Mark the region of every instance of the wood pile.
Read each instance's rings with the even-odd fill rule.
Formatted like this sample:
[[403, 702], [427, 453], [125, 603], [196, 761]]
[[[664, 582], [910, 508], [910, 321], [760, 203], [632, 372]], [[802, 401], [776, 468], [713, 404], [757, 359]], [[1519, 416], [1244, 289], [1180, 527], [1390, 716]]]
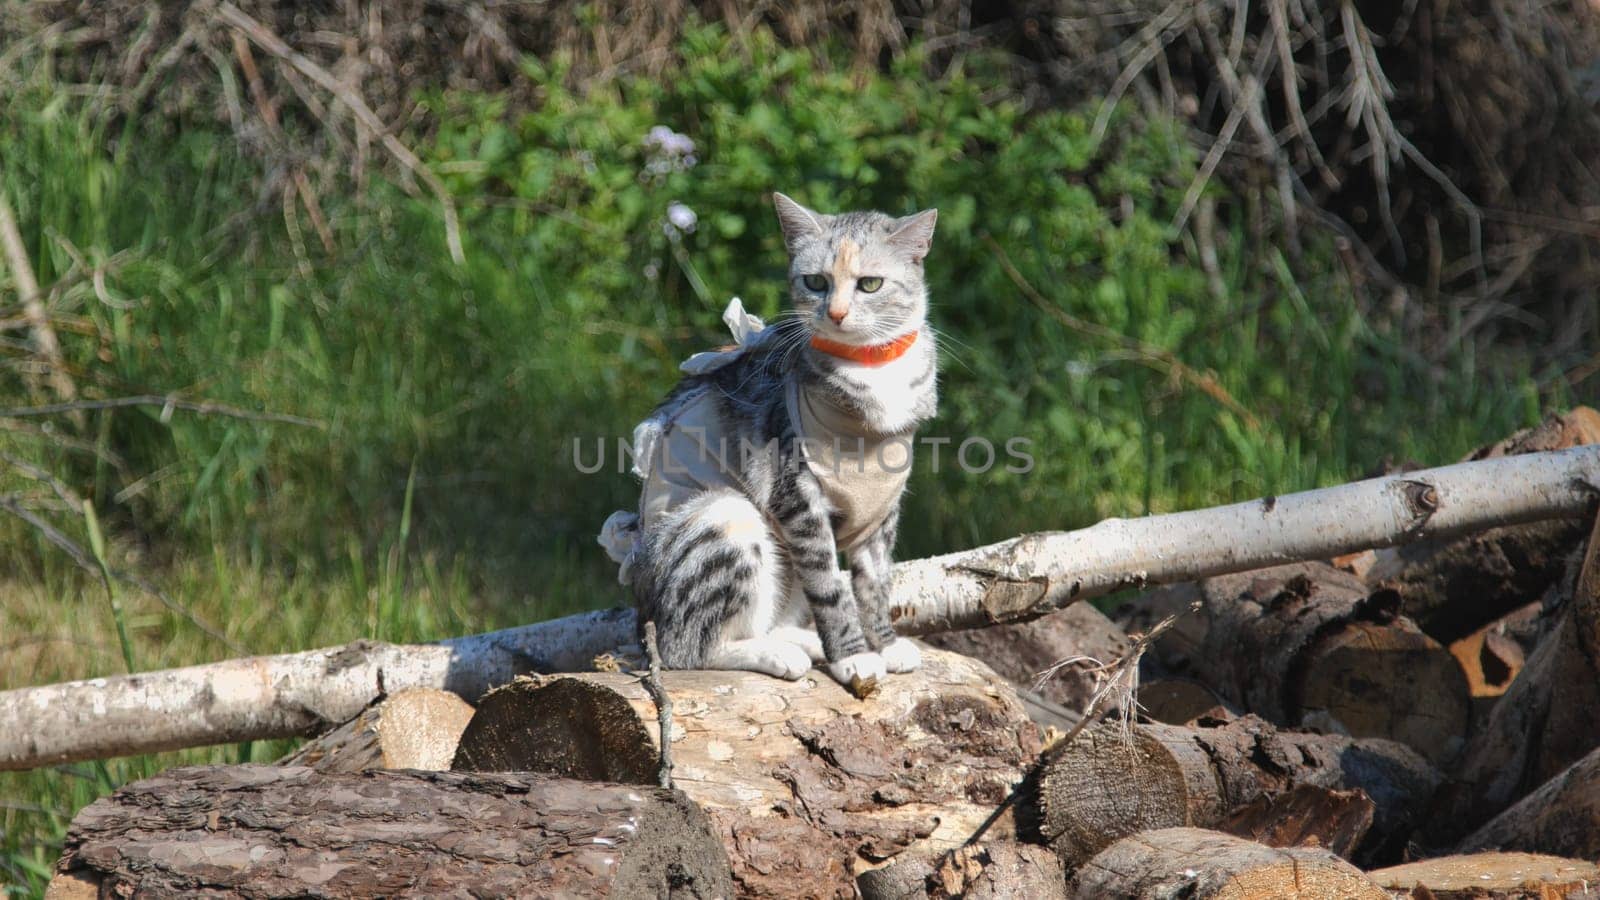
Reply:
[[[889, 677], [861, 698], [816, 672], [793, 683], [745, 672], [666, 671], [658, 679], [672, 703], [665, 729], [645, 672], [607, 671], [519, 677], [469, 707], [443, 691], [396, 692], [276, 765], [183, 768], [128, 786], [82, 810], [70, 831], [49, 896], [468, 895], [739, 897], [1597, 897], [1600, 889], [1600, 528], [1593, 519], [1533, 524], [1323, 562], [1298, 563], [1145, 591], [1104, 614], [1081, 605], [1033, 621], [932, 638], [919, 672]], [[1600, 442], [1600, 416], [1585, 408], [1483, 451], [1512, 453]], [[1117, 659], [1140, 651], [1138, 694], [1106, 701], [1080, 721]], [[1039, 674], [1063, 658], [1081, 659], [1040, 682]]]

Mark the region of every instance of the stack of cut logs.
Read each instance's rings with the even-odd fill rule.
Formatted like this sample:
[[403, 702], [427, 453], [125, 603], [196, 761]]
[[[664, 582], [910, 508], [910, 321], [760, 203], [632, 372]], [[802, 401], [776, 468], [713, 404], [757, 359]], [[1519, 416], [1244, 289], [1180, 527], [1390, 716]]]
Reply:
[[[930, 638], [920, 672], [891, 677], [860, 699], [818, 673], [791, 683], [749, 673], [681, 671], [660, 676], [672, 708], [665, 735], [645, 679], [627, 671], [531, 676], [490, 692], [474, 707], [440, 690], [398, 692], [274, 766], [183, 767], [129, 786], [87, 807], [74, 821], [50, 896], [64, 898], [133, 894], [782, 897], [1582, 897], [1600, 894], [1600, 535], [1593, 522], [1565, 520], [1504, 528], [1465, 538], [1238, 574], [1149, 591], [1118, 604], [1110, 618], [1084, 603], [1039, 620]], [[1600, 442], [1600, 415], [1584, 408], [1480, 452], [1495, 455]], [[1137, 702], [1104, 691], [1110, 661], [1143, 647]], [[1149, 641], [1140, 637], [1171, 614], [1176, 622]]]

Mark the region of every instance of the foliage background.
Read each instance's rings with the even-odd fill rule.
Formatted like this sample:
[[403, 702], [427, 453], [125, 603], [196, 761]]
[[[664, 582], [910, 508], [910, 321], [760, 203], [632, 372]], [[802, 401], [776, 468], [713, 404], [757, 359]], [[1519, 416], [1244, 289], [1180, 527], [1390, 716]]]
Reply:
[[[767, 317], [779, 311], [784, 261], [767, 194], [779, 188], [818, 208], [941, 209], [930, 273], [945, 373], [938, 435], [1029, 438], [1038, 467], [1026, 475], [917, 471], [899, 555], [920, 556], [1036, 530], [1235, 500], [1350, 480], [1386, 461], [1445, 462], [1559, 407], [1600, 399], [1600, 379], [1583, 372], [1600, 344], [1593, 317], [1571, 319], [1580, 333], [1452, 328], [1477, 310], [1372, 279], [1339, 230], [1275, 231], [1257, 172], [1209, 181], [1184, 227], [1174, 227], [1203, 159], [1192, 123], [1095, 91], [1040, 96], [1012, 53], [979, 44], [957, 53], [926, 35], [870, 46], [808, 23], [751, 21], [737, 28], [674, 6], [676, 18], [631, 52], [652, 65], [604, 67], [567, 47], [537, 47], [478, 77], [452, 59], [449, 78], [373, 87], [407, 101], [398, 128], [458, 206], [466, 262], [451, 262], [442, 207], [399, 169], [349, 162], [325, 121], [285, 103], [279, 133], [243, 117], [253, 94], [225, 55], [204, 82], [156, 79], [144, 94], [109, 104], [81, 69], [92, 53], [10, 35], [10, 75], [0, 100], [0, 189], [15, 207], [74, 379], [86, 398], [165, 394], [314, 419], [315, 427], [149, 406], [38, 416], [37, 361], [9, 283], [0, 287], [0, 492], [0, 689], [121, 672], [126, 666], [106, 584], [62, 547], [91, 545], [79, 499], [92, 500], [108, 535], [107, 563], [144, 584], [117, 583], [135, 666], [147, 669], [370, 639], [414, 641], [516, 624], [626, 601], [594, 536], [607, 513], [634, 501], [636, 486], [612, 464], [594, 476], [574, 469], [572, 440], [623, 436], [675, 379], [677, 361], [724, 339], [719, 312], [732, 295]], [[71, 814], [118, 783], [181, 761], [272, 759], [288, 745], [272, 742], [0, 775], [0, 879], [24, 894], [40, 892]], [[692, 159], [648, 140], [658, 126], [693, 141]], [[328, 241], [294, 184], [308, 174]], [[1210, 381], [1209, 393], [1169, 370], [1172, 356]], [[695, 212], [692, 229], [671, 223], [674, 203]]]

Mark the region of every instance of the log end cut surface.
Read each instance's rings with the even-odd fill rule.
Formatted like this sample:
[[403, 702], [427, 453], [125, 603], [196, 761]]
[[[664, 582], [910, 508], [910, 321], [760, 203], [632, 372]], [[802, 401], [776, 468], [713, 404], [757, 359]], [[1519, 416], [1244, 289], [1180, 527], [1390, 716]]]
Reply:
[[729, 897], [733, 889], [727, 859], [703, 812], [679, 793], [648, 788], [587, 783], [534, 775], [483, 775], [441, 772], [377, 771], [354, 774], [326, 773], [303, 767], [216, 766], [175, 769], [127, 786], [85, 808], [74, 821], [57, 872], [99, 884], [100, 896], [364, 896]]

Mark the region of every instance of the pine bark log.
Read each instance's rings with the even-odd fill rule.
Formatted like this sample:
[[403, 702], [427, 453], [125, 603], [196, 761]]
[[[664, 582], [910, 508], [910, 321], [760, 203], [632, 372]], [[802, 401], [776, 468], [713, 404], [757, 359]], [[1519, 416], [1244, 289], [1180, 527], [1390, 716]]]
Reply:
[[[1382, 550], [1366, 579], [1373, 585], [1393, 590], [1401, 596], [1404, 612], [1428, 634], [1447, 646], [1534, 600], [1563, 575], [1567, 558], [1583, 544], [1588, 523], [1581, 519], [1561, 519], [1496, 528], [1454, 539], [1428, 539]], [[1552, 415], [1535, 428], [1524, 430], [1468, 455], [1467, 461], [1496, 459], [1523, 454], [1561, 450], [1600, 443], [1600, 411], [1580, 406], [1563, 415]]]
[[732, 888], [726, 856], [703, 812], [679, 793], [650, 787], [596, 784], [528, 774], [496, 775], [379, 771], [356, 774], [321, 773], [306, 767], [253, 766], [181, 767], [129, 785], [85, 808], [73, 821], [58, 868], [57, 897], [90, 885], [102, 896], [470, 896], [637, 897], [731, 897]]
[[454, 694], [442, 690], [419, 688], [399, 692], [378, 702], [348, 722], [308, 742], [280, 761], [282, 765], [309, 766], [321, 772], [352, 773], [376, 769], [412, 769], [430, 771], [449, 771], [459, 739], [473, 714], [473, 708]]
[[1435, 858], [1369, 872], [1367, 876], [1394, 895], [1424, 900], [1567, 900], [1595, 900], [1600, 897], [1600, 867], [1589, 861], [1523, 853], [1481, 853]]
[[903, 854], [888, 866], [863, 872], [858, 881], [861, 900], [923, 900], [927, 898], [964, 898], [968, 900], [1010, 900], [1015, 897], [1030, 900], [1066, 900], [1067, 891], [1064, 871], [1053, 853], [1036, 845], [1013, 842], [974, 844], [942, 854]]
[[1467, 827], [1496, 815], [1600, 746], [1600, 727], [1596, 727], [1596, 710], [1600, 710], [1600, 519], [1596, 517], [1583, 560], [1568, 588], [1554, 628], [1539, 644], [1505, 694], [1495, 704], [1486, 723], [1475, 734], [1459, 767], [1453, 795], [1431, 836], [1440, 844], [1453, 843]]
[[[830, 679], [814, 675], [792, 682], [744, 672], [666, 671], [660, 679], [674, 706], [668, 746], [676, 785], [707, 811], [728, 852], [739, 891], [746, 895], [851, 897], [859, 873], [910, 850], [943, 851], [969, 838], [1022, 779], [1040, 749], [1038, 733], [1010, 686], [979, 661], [930, 648], [920, 670], [884, 680], [868, 699], [858, 699]], [[454, 768], [471, 771], [528, 771], [631, 784], [655, 784], [661, 747], [655, 707], [639, 678], [618, 672], [524, 679], [485, 695], [460, 742]], [[990, 829], [985, 839], [1004, 840], [1009, 827], [1004, 822]]]
[[1075, 876], [1075, 896], [1089, 900], [1110, 897], [1181, 897], [1196, 900], [1264, 900], [1287, 897], [1334, 897], [1361, 900], [1388, 900], [1388, 894], [1356, 868], [1326, 850], [1306, 847], [1273, 848], [1219, 832], [1180, 827], [1149, 831], [1125, 837], [1105, 848], [1079, 868]]
[[[1081, 864], [1118, 838], [1148, 830], [1176, 826], [1231, 827], [1253, 837], [1280, 833], [1297, 843], [1315, 835], [1322, 845], [1357, 846], [1354, 858], [1363, 862], [1393, 859], [1424, 816], [1442, 776], [1411, 749], [1391, 741], [1278, 731], [1258, 718], [1249, 717], [1217, 727], [1198, 728], [1164, 725], [1137, 725], [1126, 735], [1115, 722], [1093, 726], [1070, 743], [1047, 751], [1030, 777], [1022, 819], [1027, 833], [1050, 845], [1069, 868]], [[1341, 815], [1297, 822], [1301, 827], [1274, 828], [1259, 808], [1254, 816], [1241, 813], [1252, 804], [1267, 804], [1282, 817], [1298, 816], [1294, 803], [1280, 801], [1301, 786], [1340, 791], [1362, 790], [1374, 805], [1370, 827], [1363, 836], [1350, 834], [1350, 818]]]
[[1488, 850], [1512, 850], [1600, 860], [1600, 749], [1597, 749], [1486, 823], [1460, 843], [1461, 853]]
[[1465, 676], [1450, 653], [1396, 611], [1398, 597], [1389, 591], [1370, 592], [1361, 580], [1326, 563], [1299, 563], [1166, 588], [1135, 598], [1118, 611], [1127, 630], [1145, 630], [1165, 616], [1185, 611], [1196, 600], [1204, 601], [1200, 612], [1182, 618], [1155, 642], [1153, 656], [1159, 672], [1198, 680], [1235, 706], [1278, 724], [1402, 741], [1439, 765], [1459, 755], [1470, 724], [1470, 696]]

